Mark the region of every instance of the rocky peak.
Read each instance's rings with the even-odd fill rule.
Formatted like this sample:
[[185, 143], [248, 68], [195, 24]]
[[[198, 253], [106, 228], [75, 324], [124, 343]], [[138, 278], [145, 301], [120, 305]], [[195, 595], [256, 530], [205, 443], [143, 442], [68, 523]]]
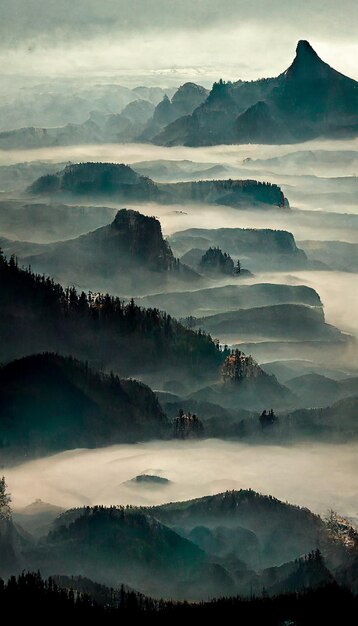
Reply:
[[192, 82], [187, 82], [180, 86], [173, 96], [172, 99], [172, 103], [175, 104], [181, 103], [182, 99], [189, 98], [199, 98], [200, 102], [204, 100], [208, 94], [208, 90], [203, 87], [202, 86]]
[[284, 74], [285, 78], [311, 79], [322, 78], [326, 77], [331, 72], [335, 71], [319, 57], [308, 41], [304, 40], [300, 40], [297, 45], [295, 58], [292, 64]]
[[231, 84], [224, 81], [221, 78], [218, 82], [214, 82], [212, 89], [209, 95], [207, 100], [208, 104], [212, 105], [221, 106], [230, 104], [233, 105], [235, 104], [233, 99], [231, 95]]
[[160, 222], [154, 217], [149, 217], [133, 210], [121, 209], [117, 213], [110, 227], [113, 235], [115, 235], [121, 248], [126, 248], [130, 256], [142, 261], [148, 263], [148, 269], [163, 270], [172, 269], [176, 263], [175, 259], [169, 246], [163, 238]]
[[299, 41], [296, 48], [296, 57], [299, 59], [304, 58], [308, 59], [313, 58], [320, 60], [319, 56], [317, 54], [313, 48], [307, 40], [299, 40]]

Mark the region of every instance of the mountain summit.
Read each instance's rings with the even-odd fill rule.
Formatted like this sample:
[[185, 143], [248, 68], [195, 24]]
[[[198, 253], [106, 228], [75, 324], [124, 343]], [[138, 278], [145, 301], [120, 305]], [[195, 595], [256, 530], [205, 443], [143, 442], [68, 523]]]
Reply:
[[243, 81], [225, 83], [221, 80], [214, 85], [206, 101], [195, 109], [191, 116], [187, 115], [171, 123], [153, 140], [161, 145], [211, 145], [223, 143], [294, 143], [321, 137], [344, 138], [358, 135], [358, 83], [332, 68], [320, 58], [307, 40], [300, 40], [297, 45], [295, 58], [290, 67], [277, 77], [248, 82]]
[[297, 45], [296, 50], [296, 57], [291, 65], [281, 76], [281, 77], [297, 79], [307, 81], [311, 80], [330, 79], [334, 80], [340, 77], [350, 81], [351, 79], [347, 78], [335, 70], [320, 58], [307, 40], [300, 40]]

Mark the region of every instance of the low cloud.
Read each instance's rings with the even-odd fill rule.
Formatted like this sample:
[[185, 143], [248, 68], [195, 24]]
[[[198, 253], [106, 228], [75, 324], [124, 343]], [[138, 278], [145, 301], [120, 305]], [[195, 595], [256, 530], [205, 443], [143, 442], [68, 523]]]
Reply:
[[[308, 507], [317, 513], [324, 514], [332, 507], [349, 517], [358, 519], [357, 498], [358, 444], [331, 444], [308, 443], [292, 446], [253, 445], [217, 440], [180, 442], [176, 441], [121, 445], [95, 450], [73, 450], [4, 470], [15, 508], [23, 507], [37, 498], [65, 507], [100, 504], [126, 504], [147, 505], [193, 498], [216, 493], [229, 489], [252, 488], [265, 494], [270, 494], [282, 500]], [[156, 474], [170, 480], [169, 485], [161, 486], [129, 482], [132, 478], [141, 473]]]

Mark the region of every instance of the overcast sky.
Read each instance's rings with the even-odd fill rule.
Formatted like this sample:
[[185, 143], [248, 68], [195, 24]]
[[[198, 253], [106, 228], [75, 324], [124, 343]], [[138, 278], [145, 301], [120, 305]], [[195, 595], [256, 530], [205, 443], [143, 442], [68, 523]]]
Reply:
[[275, 75], [284, 70], [292, 60], [298, 39], [308, 39], [323, 59], [339, 70], [358, 79], [358, 49], [357, 38], [358, 4], [356, 0], [245, 0], [0, 0], [0, 72], [29, 75], [86, 75], [121, 76], [125, 77], [148, 75], [152, 84], [160, 84], [183, 78], [209, 84], [217, 77], [236, 79]]

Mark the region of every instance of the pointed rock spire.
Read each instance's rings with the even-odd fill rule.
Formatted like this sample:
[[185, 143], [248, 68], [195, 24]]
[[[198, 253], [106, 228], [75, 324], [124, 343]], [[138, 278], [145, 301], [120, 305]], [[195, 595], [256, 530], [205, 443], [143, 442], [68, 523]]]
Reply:
[[332, 68], [321, 59], [307, 40], [300, 40], [297, 45], [296, 50], [296, 56], [293, 62], [285, 74], [289, 78], [303, 78], [308, 79], [313, 78], [326, 77], [329, 72], [333, 72]]

